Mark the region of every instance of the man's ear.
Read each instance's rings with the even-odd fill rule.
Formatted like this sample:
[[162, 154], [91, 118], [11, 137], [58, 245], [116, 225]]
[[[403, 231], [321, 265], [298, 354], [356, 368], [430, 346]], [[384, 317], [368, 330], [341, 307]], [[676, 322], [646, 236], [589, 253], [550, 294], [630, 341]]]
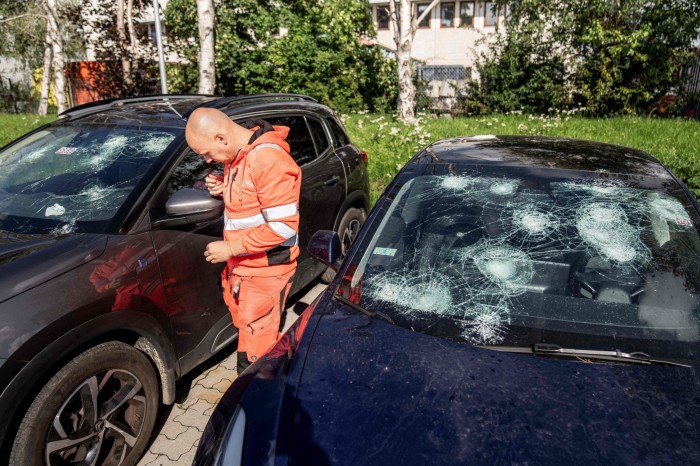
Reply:
[[228, 140], [226, 136], [221, 133], [217, 133], [215, 136], [215, 141], [225, 146], [229, 145], [228, 144]]

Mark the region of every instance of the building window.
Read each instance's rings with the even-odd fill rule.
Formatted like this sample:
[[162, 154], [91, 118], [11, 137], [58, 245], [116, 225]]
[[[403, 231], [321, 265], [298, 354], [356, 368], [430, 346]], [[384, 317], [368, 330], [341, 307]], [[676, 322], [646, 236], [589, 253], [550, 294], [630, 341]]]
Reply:
[[485, 20], [485, 26], [494, 26], [497, 24], [498, 16], [498, 8], [496, 3], [492, 2], [485, 2], [485, 10], [484, 14]]
[[376, 8], [377, 20], [377, 29], [389, 29], [389, 7], [381, 6]]
[[[419, 28], [429, 28], [431, 27], [430, 22], [430, 18], [431, 20], [432, 13], [428, 13], [426, 16], [418, 25]], [[423, 4], [418, 4], [417, 7], [417, 16], [415, 17], [420, 17], [427, 9], [427, 8], [431, 5], [427, 3]]]
[[441, 27], [454, 27], [455, 11], [455, 3], [442, 3], [440, 8], [441, 14]]
[[471, 79], [471, 68], [467, 68], [459, 66], [446, 66], [426, 65], [419, 68], [419, 76], [425, 81], [435, 81], [458, 80], [466, 80]]
[[475, 2], [460, 2], [460, 18], [462, 27], [473, 27], [473, 23], [475, 10]]

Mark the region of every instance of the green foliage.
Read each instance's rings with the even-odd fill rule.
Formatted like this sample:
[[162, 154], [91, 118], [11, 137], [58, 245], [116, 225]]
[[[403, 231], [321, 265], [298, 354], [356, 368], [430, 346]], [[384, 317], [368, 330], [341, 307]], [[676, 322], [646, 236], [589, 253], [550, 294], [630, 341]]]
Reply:
[[589, 114], [598, 116], [620, 114], [646, 113], [666, 94], [680, 88], [680, 70], [689, 58], [693, 40], [700, 35], [700, 3], [692, 0], [578, 0], [573, 2], [562, 0], [523, 0], [510, 3], [512, 14], [505, 32], [488, 43], [486, 52], [481, 54], [476, 66], [482, 78], [481, 83], [472, 83], [470, 98], [474, 107], [492, 111], [520, 110], [541, 113], [551, 108], [564, 109], [582, 105], [587, 108]]
[[10, 81], [0, 80], [0, 111], [7, 112], [18, 113], [22, 111], [27, 111], [33, 100], [31, 87], [23, 83], [14, 83]]
[[419, 73], [414, 72], [413, 77], [413, 81], [415, 92], [416, 108], [416, 112], [430, 112], [433, 105], [433, 97], [430, 95], [431, 87], [428, 81], [422, 78]]
[[[366, 1], [327, 0], [323, 1], [299, 0], [284, 3], [264, 0], [221, 0], [216, 7], [216, 46], [217, 92], [223, 95], [248, 94], [262, 92], [294, 92], [307, 94], [340, 110], [366, 108], [382, 110], [396, 98], [392, 81], [392, 65], [382, 55], [378, 48], [365, 46], [358, 40], [361, 35], [372, 28], [371, 19]], [[195, 0], [171, 0], [166, 11], [166, 25], [172, 37], [176, 38], [178, 49], [193, 63], [197, 62], [197, 16]], [[179, 70], [172, 75], [177, 79], [172, 89], [183, 92], [191, 91], [193, 82], [190, 71]]]
[[[0, 36], [0, 56], [14, 59], [13, 65], [29, 74], [43, 66], [44, 53], [46, 46], [47, 18], [43, 1], [33, 0], [22, 2], [0, 0]], [[57, 4], [58, 23], [63, 44], [65, 58], [67, 62], [83, 53], [78, 31], [78, 27], [72, 19], [78, 12], [78, 0], [64, 0]], [[27, 111], [37, 103], [38, 95], [34, 96], [29, 83], [13, 82], [6, 76], [0, 78], [0, 109], [11, 111]]]
[[641, 149], [653, 155], [667, 166], [700, 198], [700, 146], [696, 143], [700, 135], [700, 122], [689, 120], [629, 116], [595, 119], [581, 116], [581, 110], [571, 110], [564, 112], [553, 112], [548, 115], [533, 116], [517, 112], [509, 114], [494, 114], [486, 116], [448, 119], [418, 114], [418, 120], [415, 124], [405, 125], [388, 116], [360, 112], [342, 116], [346, 128], [353, 142], [368, 153], [372, 202], [373, 204], [400, 168], [423, 147], [429, 143], [443, 138], [484, 134], [508, 134], [532, 136], [554, 136], [599, 141]]
[[542, 43], [530, 42], [525, 39], [513, 28], [508, 35], [499, 37], [490, 45], [491, 49], [499, 48], [500, 52], [498, 61], [486, 59], [486, 54], [482, 54], [482, 60], [476, 65], [481, 80], [470, 82], [471, 98], [467, 103], [467, 113], [480, 113], [485, 109], [492, 111], [505, 112], [520, 110], [532, 113], [545, 113], [551, 108], [566, 108], [569, 103], [569, 94], [565, 81], [566, 72], [563, 58], [555, 54], [543, 53]]
[[[90, 48], [94, 51], [97, 60], [101, 62], [100, 67], [90, 70], [91, 79], [96, 88], [100, 90], [103, 98], [122, 97], [160, 93], [158, 76], [159, 70], [154, 46], [143, 28], [138, 28], [138, 20], [135, 20], [136, 48], [130, 51], [128, 26], [124, 24], [127, 44], [120, 40], [117, 24], [117, 2], [113, 0], [69, 0], [79, 5], [66, 19], [78, 25], [78, 33], [82, 39], [82, 49]], [[147, 8], [154, 3], [150, 0], [133, 0], [133, 14], [136, 19]], [[128, 60], [131, 66], [128, 80], [125, 76], [122, 60]]]
[[0, 56], [10, 56], [21, 60], [33, 68], [41, 65], [44, 54], [47, 20], [37, 0], [25, 2], [0, 2], [0, 16], [4, 17], [0, 25]]
[[[362, 111], [341, 116], [352, 142], [368, 153], [372, 205], [400, 168], [423, 147], [432, 142], [443, 138], [484, 134], [510, 134], [536, 136], [555, 136], [606, 142], [641, 149], [653, 155], [667, 166], [700, 198], [700, 146], [696, 143], [700, 138], [700, 122], [691, 120], [650, 118], [631, 116], [597, 119], [581, 117], [579, 109], [536, 116], [523, 114], [519, 112], [467, 118], [445, 119], [419, 113], [415, 124], [402, 124], [392, 116]], [[39, 117], [27, 114], [11, 115], [0, 113], [0, 147], [34, 128], [54, 120], [54, 116]]]

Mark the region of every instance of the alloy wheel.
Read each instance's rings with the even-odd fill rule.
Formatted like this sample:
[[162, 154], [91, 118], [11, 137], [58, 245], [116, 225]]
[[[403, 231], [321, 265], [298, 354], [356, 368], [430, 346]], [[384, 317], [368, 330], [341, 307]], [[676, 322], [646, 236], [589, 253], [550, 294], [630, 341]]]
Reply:
[[132, 373], [125, 370], [111, 369], [97, 373], [80, 384], [66, 400], [55, 415], [46, 440], [45, 457], [46, 465], [82, 464], [91, 465], [120, 465], [134, 446], [143, 426], [147, 406], [143, 383]]

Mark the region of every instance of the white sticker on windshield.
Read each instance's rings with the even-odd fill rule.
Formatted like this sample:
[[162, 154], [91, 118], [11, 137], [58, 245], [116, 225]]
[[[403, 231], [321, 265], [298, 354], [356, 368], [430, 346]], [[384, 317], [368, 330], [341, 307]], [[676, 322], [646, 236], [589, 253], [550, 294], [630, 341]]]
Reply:
[[55, 154], [65, 155], [69, 155], [74, 153], [74, 152], [78, 150], [78, 148], [76, 147], [62, 147], [55, 152]]
[[64, 207], [57, 203], [52, 206], [51, 206], [46, 209], [45, 216], [59, 216], [64, 214], [66, 210]]
[[392, 257], [396, 255], [397, 249], [389, 248], [375, 247], [373, 254], [378, 255], [387, 256]]

